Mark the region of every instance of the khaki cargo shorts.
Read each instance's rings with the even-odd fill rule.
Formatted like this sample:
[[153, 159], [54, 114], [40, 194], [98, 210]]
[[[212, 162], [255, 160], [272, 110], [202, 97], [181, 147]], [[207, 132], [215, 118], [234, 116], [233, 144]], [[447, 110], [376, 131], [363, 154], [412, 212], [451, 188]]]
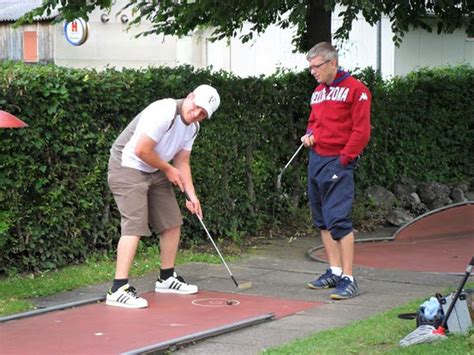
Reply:
[[113, 195], [121, 215], [121, 235], [146, 236], [151, 236], [150, 224], [155, 232], [160, 233], [168, 229], [182, 225], [183, 221], [181, 212], [177, 203], [173, 187], [161, 170], [154, 173], [146, 173], [135, 169], [123, 167], [111, 167], [109, 164], [108, 179], [109, 187]]

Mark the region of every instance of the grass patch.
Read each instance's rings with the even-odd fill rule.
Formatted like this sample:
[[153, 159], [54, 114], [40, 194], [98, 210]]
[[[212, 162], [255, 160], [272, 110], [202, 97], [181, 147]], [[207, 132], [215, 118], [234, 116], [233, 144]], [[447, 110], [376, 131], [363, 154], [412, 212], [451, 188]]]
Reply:
[[[29, 300], [36, 297], [42, 297], [82, 287], [112, 280], [115, 269], [115, 257], [103, 255], [88, 259], [84, 264], [71, 266], [57, 270], [19, 276], [12, 276], [0, 279], [0, 316], [13, 314], [35, 309], [34, 303]], [[159, 269], [160, 264], [159, 251], [158, 247], [145, 247], [140, 244], [129, 276], [140, 276], [150, 271]], [[214, 264], [220, 263], [219, 257], [208, 253], [196, 252], [189, 250], [185, 250], [178, 253], [176, 265], [192, 262], [202, 262]]]
[[[307, 338], [294, 341], [284, 345], [266, 350], [262, 353], [266, 355], [302, 354], [403, 354], [474, 354], [474, 329], [471, 329], [470, 334], [466, 336], [458, 335], [449, 335], [446, 340], [430, 344], [419, 344], [404, 348], [398, 345], [399, 341], [416, 328], [416, 320], [402, 320], [397, 317], [400, 313], [414, 312], [424, 300], [417, 300], [365, 320], [355, 322], [348, 326], [319, 332]], [[472, 288], [474, 283], [470, 283], [466, 288]]]

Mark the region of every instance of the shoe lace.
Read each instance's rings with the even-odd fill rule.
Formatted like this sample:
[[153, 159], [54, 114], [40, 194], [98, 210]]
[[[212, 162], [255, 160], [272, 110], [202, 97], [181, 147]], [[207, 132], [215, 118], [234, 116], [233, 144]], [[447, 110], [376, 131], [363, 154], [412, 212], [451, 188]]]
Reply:
[[325, 273], [320, 277], [325, 278], [333, 276], [333, 274], [331, 270], [332, 269], [327, 269]]
[[184, 281], [183, 277], [176, 275], [176, 277], [175, 278], [182, 283], [187, 284], [185, 280]]
[[124, 291], [128, 294], [135, 298], [139, 297], [137, 295], [136, 289], [132, 286], [130, 286]]
[[340, 289], [344, 289], [352, 283], [352, 281], [347, 277], [343, 277], [339, 282], [338, 288]]

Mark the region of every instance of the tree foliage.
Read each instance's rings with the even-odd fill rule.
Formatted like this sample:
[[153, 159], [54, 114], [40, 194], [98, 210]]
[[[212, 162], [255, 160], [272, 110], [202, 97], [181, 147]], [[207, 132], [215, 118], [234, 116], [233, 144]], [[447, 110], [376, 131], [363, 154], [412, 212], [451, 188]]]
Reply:
[[[400, 44], [404, 35], [411, 27], [424, 29], [431, 32], [435, 26], [438, 33], [451, 33], [458, 28], [465, 28], [471, 34], [474, 30], [474, 0], [406, 0], [402, 1], [380, 0], [242, 0], [238, 2], [226, 0], [128, 0], [124, 9], [132, 9], [133, 17], [130, 26], [149, 20], [150, 28], [139, 35], [161, 34], [183, 36], [198, 28], [212, 28], [212, 40], [239, 36], [241, 42], [247, 42], [273, 24], [281, 28], [296, 27], [296, 32], [292, 41], [295, 49], [303, 52], [319, 41], [331, 41], [331, 14], [339, 4], [343, 10], [338, 14], [342, 19], [342, 26], [335, 31], [334, 38], [343, 40], [348, 38], [353, 22], [361, 14], [369, 24], [374, 25], [385, 15], [389, 18], [394, 35], [393, 39], [396, 44]], [[19, 23], [31, 22], [34, 16], [58, 9], [60, 14], [58, 20], [70, 20], [81, 17], [87, 20], [89, 13], [97, 7], [104, 9], [112, 5], [113, 0], [44, 0], [42, 6], [26, 15]], [[251, 25], [244, 30], [244, 23]]]
[[351, 28], [352, 23], [358, 14], [361, 14], [368, 23], [372, 25], [379, 21], [382, 16], [387, 16], [391, 24], [391, 28], [394, 34], [393, 40], [398, 45], [402, 42], [402, 38], [406, 32], [410, 31], [410, 27], [417, 28], [421, 28], [432, 33], [434, 23], [438, 34], [443, 33], [452, 33], [457, 29], [464, 28], [468, 32], [474, 31], [474, 1], [470, 0], [406, 0], [402, 1], [380, 0], [373, 1], [369, 0], [354, 1], [349, 0], [332, 1], [346, 7], [339, 15], [343, 18], [343, 24], [335, 33], [335, 38], [347, 38], [348, 32]]

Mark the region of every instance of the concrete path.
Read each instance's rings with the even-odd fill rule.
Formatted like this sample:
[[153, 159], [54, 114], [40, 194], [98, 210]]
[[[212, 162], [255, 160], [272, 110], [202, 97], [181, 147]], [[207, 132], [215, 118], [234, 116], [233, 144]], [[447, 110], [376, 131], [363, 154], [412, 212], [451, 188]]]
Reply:
[[[308, 311], [204, 340], [177, 350], [177, 354], [258, 354], [266, 349], [308, 336], [322, 330], [343, 326], [404, 304], [419, 298], [423, 298], [450, 287], [457, 287], [461, 279], [460, 275], [398, 271], [355, 267], [355, 274], [362, 294], [354, 299], [334, 302], [329, 298], [330, 290], [311, 290], [306, 287], [307, 283], [324, 272], [328, 265], [310, 259], [306, 255], [307, 250], [321, 243], [318, 238], [300, 238], [291, 240], [270, 240], [264, 245], [244, 255], [242, 259], [229, 265], [238, 282], [252, 281], [252, 288], [244, 291], [236, 289], [223, 265], [213, 265], [194, 263], [180, 266], [176, 269], [188, 282], [197, 284], [201, 289], [225, 292], [234, 292], [299, 300], [324, 302], [323, 306], [314, 308]], [[104, 294], [110, 283], [83, 288], [38, 300], [38, 305], [44, 307], [76, 301]], [[152, 291], [157, 272], [144, 277], [132, 279], [131, 283], [141, 292]], [[387, 229], [369, 234], [358, 233], [356, 238], [383, 238], [391, 235], [394, 229]]]

